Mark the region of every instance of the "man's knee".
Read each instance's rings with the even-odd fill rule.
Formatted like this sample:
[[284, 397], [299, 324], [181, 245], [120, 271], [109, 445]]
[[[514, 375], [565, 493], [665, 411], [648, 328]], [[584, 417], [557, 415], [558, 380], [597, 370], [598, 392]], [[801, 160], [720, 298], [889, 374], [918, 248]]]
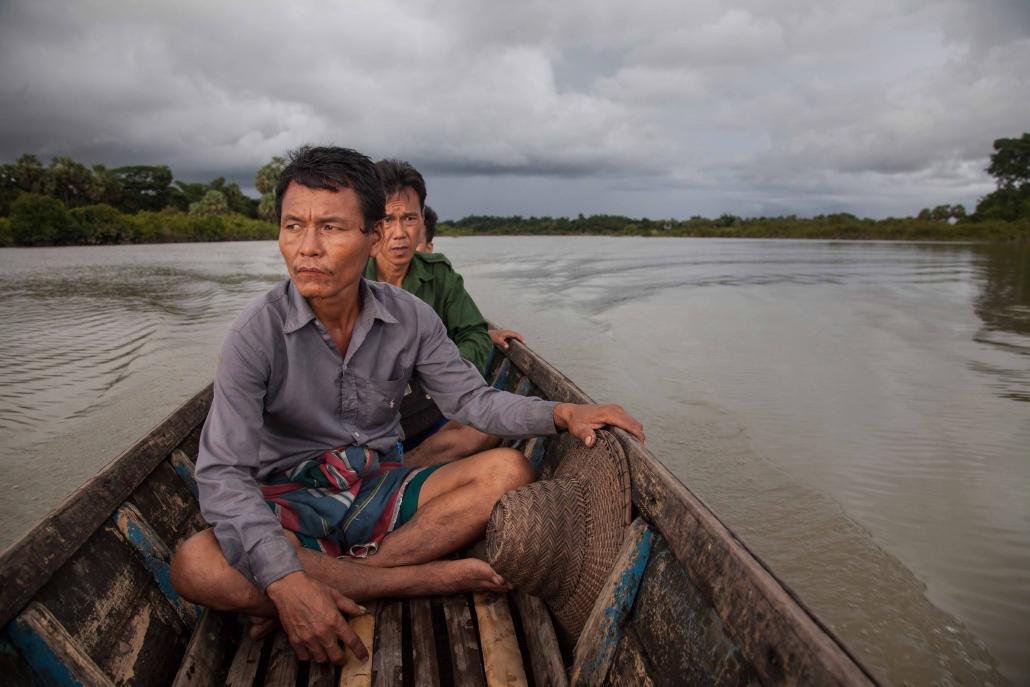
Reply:
[[521, 452], [509, 448], [491, 450], [489, 464], [487, 470], [487, 477], [496, 486], [498, 499], [503, 494], [533, 481], [535, 476], [532, 468]]
[[170, 573], [172, 586], [185, 598], [196, 603], [201, 590], [210, 583], [212, 575], [220, 568], [218, 559], [212, 559], [216, 556], [221, 559], [221, 564], [227, 567], [211, 528], [195, 534], [179, 545], [172, 558]]

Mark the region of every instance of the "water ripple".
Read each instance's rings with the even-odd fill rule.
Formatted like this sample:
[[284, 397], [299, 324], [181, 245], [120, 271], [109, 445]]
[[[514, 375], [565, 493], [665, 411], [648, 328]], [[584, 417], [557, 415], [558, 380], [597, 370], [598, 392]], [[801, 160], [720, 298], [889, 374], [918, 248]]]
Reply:
[[[217, 258], [231, 248], [224, 245], [211, 249], [211, 259], [198, 258], [195, 249], [135, 247], [97, 251], [78, 249], [7, 251], [0, 280], [0, 319], [4, 324], [0, 342], [4, 355], [0, 361], [0, 442], [9, 443], [65, 421], [91, 417], [139, 368], [158, 364], [176, 350], [202, 340], [207, 348], [217, 345], [226, 324], [255, 295], [283, 277], [278, 269], [265, 272], [230, 260], [222, 265]], [[175, 261], [175, 253], [188, 254], [189, 259]]]

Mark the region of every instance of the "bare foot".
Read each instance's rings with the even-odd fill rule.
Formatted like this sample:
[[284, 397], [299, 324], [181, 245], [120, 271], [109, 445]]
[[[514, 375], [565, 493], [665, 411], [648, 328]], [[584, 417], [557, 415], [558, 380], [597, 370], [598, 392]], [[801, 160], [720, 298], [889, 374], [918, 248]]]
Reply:
[[252, 615], [248, 617], [250, 624], [249, 633], [252, 639], [259, 639], [266, 636], [272, 632], [278, 624], [277, 618]]
[[422, 582], [421, 588], [414, 594], [449, 594], [476, 591], [489, 591], [501, 593], [511, 591], [514, 587], [491, 568], [485, 561], [470, 558], [451, 561], [436, 561], [418, 566], [421, 570], [419, 577]]

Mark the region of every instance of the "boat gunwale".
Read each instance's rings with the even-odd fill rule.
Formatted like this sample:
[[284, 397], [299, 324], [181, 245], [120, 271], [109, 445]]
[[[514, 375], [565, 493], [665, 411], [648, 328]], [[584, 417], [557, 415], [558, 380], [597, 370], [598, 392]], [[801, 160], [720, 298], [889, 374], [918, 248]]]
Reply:
[[205, 421], [214, 386], [209, 384], [173, 411], [131, 446], [106, 464], [98, 473], [82, 484], [51, 510], [27, 532], [0, 553], [0, 571], [4, 572], [5, 584], [0, 587], [0, 627], [4, 626], [21, 611], [32, 598], [103, 524], [115, 510], [191, 432]]

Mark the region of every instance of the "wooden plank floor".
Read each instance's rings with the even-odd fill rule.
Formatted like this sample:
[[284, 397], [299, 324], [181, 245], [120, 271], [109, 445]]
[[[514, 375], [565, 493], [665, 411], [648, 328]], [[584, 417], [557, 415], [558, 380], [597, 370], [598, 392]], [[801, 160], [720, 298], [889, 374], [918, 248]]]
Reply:
[[[352, 628], [371, 649], [371, 659], [361, 663], [348, 649], [345, 667], [299, 662], [281, 629], [263, 640], [253, 640], [238, 630], [224, 633], [222, 650], [212, 651], [211, 642], [197, 643], [197, 650], [203, 647], [206, 656], [186, 660], [194, 667], [189, 679], [176, 684], [202, 685], [226, 684], [235, 687], [378, 687], [399, 685], [417, 687], [546, 687], [566, 685], [564, 667], [549, 615], [542, 603], [528, 596], [473, 594], [401, 600], [385, 600], [369, 605], [369, 614], [349, 620]], [[222, 656], [221, 663], [199, 676], [196, 666], [211, 664], [211, 656]], [[209, 634], [212, 625], [205, 622], [204, 628]]]

